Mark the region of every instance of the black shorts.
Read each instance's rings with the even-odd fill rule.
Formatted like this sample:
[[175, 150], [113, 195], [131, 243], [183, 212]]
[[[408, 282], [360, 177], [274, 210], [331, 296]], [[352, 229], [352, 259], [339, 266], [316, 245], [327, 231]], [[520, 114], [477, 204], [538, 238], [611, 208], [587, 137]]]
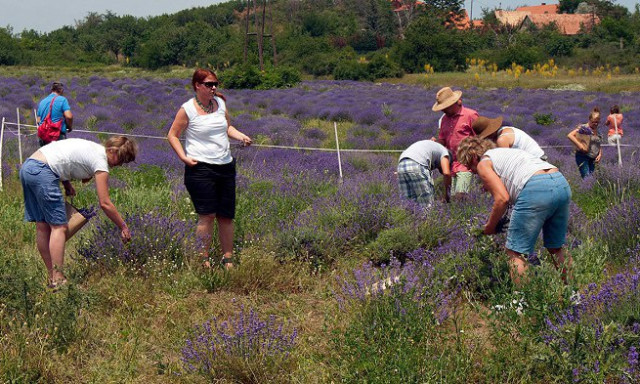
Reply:
[[236, 163], [234, 159], [231, 163], [221, 165], [204, 163], [200, 162], [193, 167], [185, 166], [184, 184], [191, 197], [196, 213], [203, 215], [215, 214], [218, 216], [233, 219], [235, 216]]

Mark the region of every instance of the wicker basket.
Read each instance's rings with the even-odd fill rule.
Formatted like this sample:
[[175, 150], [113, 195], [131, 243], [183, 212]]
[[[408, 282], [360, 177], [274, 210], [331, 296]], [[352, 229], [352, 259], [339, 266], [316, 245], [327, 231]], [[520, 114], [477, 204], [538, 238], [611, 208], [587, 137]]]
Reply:
[[66, 239], [68, 240], [88, 222], [88, 219], [84, 216], [69, 202], [65, 202], [66, 213], [68, 222], [68, 229], [66, 233]]

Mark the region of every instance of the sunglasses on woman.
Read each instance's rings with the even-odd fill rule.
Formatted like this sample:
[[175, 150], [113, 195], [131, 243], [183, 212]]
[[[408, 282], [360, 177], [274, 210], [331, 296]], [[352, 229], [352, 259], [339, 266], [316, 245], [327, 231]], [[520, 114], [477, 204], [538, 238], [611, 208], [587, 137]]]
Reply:
[[215, 87], [218, 87], [219, 83], [220, 82], [214, 81], [211, 81], [207, 82], [203, 82], [202, 84], [206, 87], [211, 89]]

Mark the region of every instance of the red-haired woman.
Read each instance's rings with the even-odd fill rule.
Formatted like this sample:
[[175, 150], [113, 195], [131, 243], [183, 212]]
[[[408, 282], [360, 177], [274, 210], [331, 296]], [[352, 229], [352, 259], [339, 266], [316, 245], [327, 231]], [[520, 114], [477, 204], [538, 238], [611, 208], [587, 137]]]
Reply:
[[[212, 239], [214, 221], [218, 222], [218, 232], [223, 255], [221, 262], [228, 269], [234, 264], [232, 259], [236, 188], [235, 180], [236, 176], [235, 160], [231, 156], [229, 138], [241, 141], [245, 145], [251, 145], [251, 138], [231, 126], [226, 104], [226, 98], [217, 91], [218, 79], [213, 71], [206, 69], [197, 69], [192, 76], [192, 86], [195, 92], [195, 96], [183, 104], [177, 113], [167, 136], [169, 143], [185, 166], [184, 182], [192, 200], [198, 218], [196, 237], [203, 249], [203, 266], [212, 267], [208, 254]], [[184, 131], [186, 135], [184, 148], [179, 139]]]

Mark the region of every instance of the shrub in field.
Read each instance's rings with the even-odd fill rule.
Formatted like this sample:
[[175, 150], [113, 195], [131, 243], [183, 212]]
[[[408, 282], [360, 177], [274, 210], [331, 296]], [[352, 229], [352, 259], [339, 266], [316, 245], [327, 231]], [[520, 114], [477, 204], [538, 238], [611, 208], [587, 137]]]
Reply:
[[418, 234], [412, 226], [402, 226], [382, 230], [378, 235], [376, 239], [369, 247], [373, 252], [371, 259], [376, 263], [388, 263], [392, 257], [396, 258], [403, 261], [407, 253], [418, 248], [420, 244]]
[[355, 60], [345, 60], [339, 62], [333, 71], [333, 75], [336, 80], [372, 80], [372, 75], [368, 71], [367, 64], [359, 62]]
[[318, 199], [308, 208], [303, 211], [291, 222], [283, 224], [281, 229], [275, 236], [280, 248], [286, 252], [280, 256], [299, 260], [312, 261], [317, 265], [327, 265], [347, 251], [361, 247], [373, 240], [383, 228], [391, 227], [394, 223], [393, 214], [399, 208], [395, 206], [396, 201], [389, 197], [387, 191], [368, 191], [360, 185], [350, 183], [344, 186], [334, 195]]
[[539, 125], [548, 126], [552, 125], [555, 121], [556, 119], [553, 115], [552, 113], [534, 113], [533, 115], [535, 122]]
[[[593, 283], [574, 297], [574, 305], [546, 319], [541, 335], [547, 346], [547, 359], [549, 365], [561, 380], [579, 382], [603, 382], [613, 379], [635, 382], [640, 378], [638, 370], [637, 351], [640, 345], [640, 270], [635, 266], [632, 270], [617, 274], [600, 285]], [[637, 265], [640, 248], [635, 248], [630, 264]]]
[[269, 68], [263, 71], [259, 71], [254, 66], [248, 65], [243, 65], [232, 68], [220, 73], [220, 79], [225, 88], [232, 89], [258, 89], [287, 88], [296, 85], [301, 79], [299, 72], [294, 69], [287, 67]]
[[614, 259], [620, 259], [624, 257], [627, 249], [632, 248], [638, 243], [639, 237], [637, 230], [640, 226], [640, 200], [637, 198], [630, 198], [630, 199], [612, 207], [598, 220], [594, 220], [591, 224], [591, 232], [593, 236], [607, 244]]
[[236, 382], [250, 382], [254, 383], [269, 382], [286, 382], [289, 371], [293, 369], [293, 358], [291, 354], [296, 345], [297, 329], [293, 328], [290, 332], [286, 330], [284, 322], [279, 320], [273, 315], [264, 320], [251, 308], [248, 312], [243, 306], [239, 313], [225, 321], [220, 322], [215, 317], [200, 326], [196, 326], [191, 337], [186, 340], [182, 353], [182, 362], [186, 371], [202, 375], [209, 380], [227, 379]]
[[365, 378], [371, 382], [411, 382], [422, 381], [441, 370], [444, 360], [436, 359], [439, 334], [443, 331], [442, 324], [451, 314], [453, 298], [458, 290], [449, 291], [446, 282], [436, 272], [435, 265], [440, 261], [434, 253], [422, 250], [412, 252], [404, 266], [395, 260], [379, 269], [368, 263], [338, 278], [336, 297], [341, 308], [355, 314], [351, 322], [332, 339], [333, 347], [332, 359], [342, 380], [348, 382], [357, 382]]
[[144, 214], [131, 214], [124, 217], [131, 233], [132, 240], [125, 245], [121, 242], [118, 228], [109, 221], [103, 221], [95, 225], [88, 234], [83, 234], [78, 247], [78, 253], [87, 261], [107, 267], [112, 267], [122, 264], [136, 270], [141, 270], [147, 267], [168, 265], [170, 269], [177, 269], [182, 267], [186, 260], [187, 254], [187, 246], [192, 243], [193, 228], [185, 221], [165, 216], [157, 211]]

